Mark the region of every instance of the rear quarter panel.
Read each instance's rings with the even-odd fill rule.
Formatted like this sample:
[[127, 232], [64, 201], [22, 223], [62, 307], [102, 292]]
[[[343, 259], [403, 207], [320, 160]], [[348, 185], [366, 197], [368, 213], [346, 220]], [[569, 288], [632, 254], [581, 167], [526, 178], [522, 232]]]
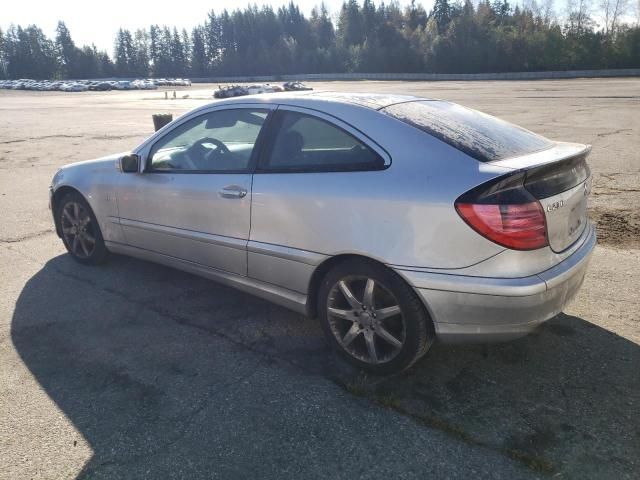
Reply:
[[[253, 183], [252, 220], [249, 251], [253, 242], [260, 242], [265, 255], [264, 245], [318, 253], [321, 258], [342, 254], [360, 254], [391, 265], [444, 269], [457, 269], [473, 265], [501, 252], [503, 248], [481, 237], [461, 220], [454, 208], [454, 201], [463, 192], [510, 169], [482, 164], [444, 143], [414, 128], [374, 110], [350, 106], [338, 106], [331, 113], [358, 129], [390, 154], [393, 163], [385, 170], [361, 172], [303, 173], [255, 173]], [[249, 265], [250, 275], [279, 284], [283, 283], [281, 269], [287, 267], [281, 258], [273, 259], [273, 264], [261, 257], [252, 261], [250, 252]], [[260, 269], [252, 273], [252, 264]]]

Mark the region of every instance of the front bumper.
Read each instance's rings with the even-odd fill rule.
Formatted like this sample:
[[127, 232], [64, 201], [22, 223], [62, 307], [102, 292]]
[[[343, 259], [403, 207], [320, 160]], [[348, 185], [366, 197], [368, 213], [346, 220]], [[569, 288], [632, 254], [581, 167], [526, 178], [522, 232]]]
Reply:
[[573, 254], [549, 270], [528, 277], [516, 278], [491, 278], [419, 272], [399, 272], [409, 280], [423, 300], [433, 319], [438, 339], [446, 343], [490, 342], [514, 339], [528, 334], [542, 323], [557, 315], [573, 298], [581, 287], [591, 255], [596, 244], [595, 226], [588, 224], [589, 232], [582, 244]]
[[61, 233], [58, 226], [56, 222], [53, 201], [54, 194], [54, 190], [52, 186], [50, 186], [49, 189], [49, 208], [55, 229], [58, 236], [61, 237]]

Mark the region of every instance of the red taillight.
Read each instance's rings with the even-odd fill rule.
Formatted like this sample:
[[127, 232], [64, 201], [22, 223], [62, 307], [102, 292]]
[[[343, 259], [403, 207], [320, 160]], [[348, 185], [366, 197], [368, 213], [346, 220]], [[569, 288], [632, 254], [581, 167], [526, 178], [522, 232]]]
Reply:
[[516, 204], [490, 204], [456, 203], [456, 210], [465, 221], [480, 234], [492, 241], [508, 248], [519, 250], [531, 250], [541, 248], [548, 245], [545, 216], [539, 201], [533, 201], [528, 203]]

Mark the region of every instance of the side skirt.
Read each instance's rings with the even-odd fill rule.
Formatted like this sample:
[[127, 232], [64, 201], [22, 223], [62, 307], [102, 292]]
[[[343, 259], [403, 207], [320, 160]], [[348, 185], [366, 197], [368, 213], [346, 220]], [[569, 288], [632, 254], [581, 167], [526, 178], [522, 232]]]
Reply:
[[105, 241], [106, 248], [112, 253], [125, 255], [157, 263], [210, 279], [227, 286], [243, 291], [284, 307], [302, 315], [307, 315], [307, 295], [296, 292], [268, 283], [251, 278], [219, 270], [196, 263], [151, 251], [114, 242]]

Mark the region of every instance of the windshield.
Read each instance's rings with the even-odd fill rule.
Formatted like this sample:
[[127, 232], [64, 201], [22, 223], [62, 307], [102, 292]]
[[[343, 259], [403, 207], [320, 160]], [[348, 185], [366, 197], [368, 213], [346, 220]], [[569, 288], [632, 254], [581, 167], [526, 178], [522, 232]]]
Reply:
[[153, 153], [192, 145], [198, 140], [209, 137], [213, 137], [227, 145], [254, 143], [256, 138], [267, 115], [267, 111], [250, 111], [231, 109], [214, 112], [194, 118], [171, 131], [154, 145]]
[[486, 162], [524, 155], [553, 147], [552, 142], [532, 132], [492, 116], [450, 102], [425, 100], [397, 104], [386, 107], [382, 111], [435, 137], [449, 144], [482, 162]]

